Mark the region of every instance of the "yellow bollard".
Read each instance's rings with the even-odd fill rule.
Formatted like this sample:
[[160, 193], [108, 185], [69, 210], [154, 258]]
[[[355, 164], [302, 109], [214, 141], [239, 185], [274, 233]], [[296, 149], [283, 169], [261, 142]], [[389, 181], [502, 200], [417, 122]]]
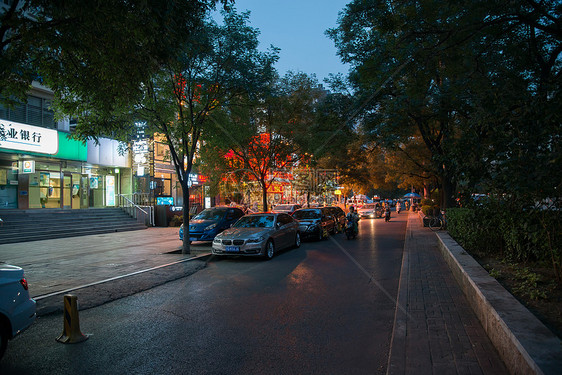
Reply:
[[70, 344], [83, 342], [89, 338], [80, 332], [79, 318], [77, 304], [77, 298], [75, 295], [67, 294], [64, 297], [64, 320], [63, 333], [55, 340], [62, 343], [70, 343]]

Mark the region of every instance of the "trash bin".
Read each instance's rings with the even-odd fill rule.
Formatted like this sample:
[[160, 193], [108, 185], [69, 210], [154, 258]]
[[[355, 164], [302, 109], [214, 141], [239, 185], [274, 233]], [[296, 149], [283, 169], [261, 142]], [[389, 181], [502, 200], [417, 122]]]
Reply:
[[167, 215], [168, 207], [170, 206], [157, 205], [155, 208], [155, 226], [160, 227], [168, 227], [168, 220]]
[[171, 217], [171, 212], [170, 208], [173, 206], [174, 202], [173, 197], [165, 196], [156, 197], [155, 218], [155, 226], [162, 227], [169, 227], [169, 221]]

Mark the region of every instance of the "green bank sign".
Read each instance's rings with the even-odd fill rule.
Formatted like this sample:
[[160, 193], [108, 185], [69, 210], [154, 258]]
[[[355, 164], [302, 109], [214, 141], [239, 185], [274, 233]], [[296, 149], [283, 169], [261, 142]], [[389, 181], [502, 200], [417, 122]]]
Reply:
[[45, 156], [68, 160], [87, 161], [87, 146], [81, 142], [73, 139], [68, 139], [68, 134], [51, 129], [43, 128], [0, 120], [0, 152], [32, 155], [35, 156]]

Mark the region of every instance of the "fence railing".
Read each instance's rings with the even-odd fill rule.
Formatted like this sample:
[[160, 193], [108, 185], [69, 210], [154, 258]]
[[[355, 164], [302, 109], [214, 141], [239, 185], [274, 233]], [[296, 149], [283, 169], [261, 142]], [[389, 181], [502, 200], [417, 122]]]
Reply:
[[139, 222], [143, 223], [148, 226], [154, 226], [155, 222], [154, 215], [154, 207], [150, 203], [149, 194], [140, 193], [137, 193], [126, 196], [118, 193], [119, 201], [119, 206], [132, 217], [136, 219]]

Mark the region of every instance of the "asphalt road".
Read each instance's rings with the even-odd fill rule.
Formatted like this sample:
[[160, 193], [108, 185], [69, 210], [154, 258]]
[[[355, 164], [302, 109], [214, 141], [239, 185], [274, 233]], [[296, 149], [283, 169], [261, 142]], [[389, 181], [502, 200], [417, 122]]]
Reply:
[[403, 248], [406, 218], [394, 217], [388, 224], [381, 219], [361, 221], [359, 238], [349, 241], [341, 234], [320, 242], [304, 242], [301, 248], [281, 252], [271, 261], [243, 258], [211, 259], [205, 268], [192, 275], [116, 301], [80, 312], [81, 331], [91, 337], [81, 344], [60, 344], [54, 340], [62, 331], [63, 323], [61, 315], [43, 316], [29, 329], [10, 343], [6, 354], [0, 365], [0, 374], [294, 374], [298, 373], [331, 374], [362, 374], [385, 373], [388, 359]]

